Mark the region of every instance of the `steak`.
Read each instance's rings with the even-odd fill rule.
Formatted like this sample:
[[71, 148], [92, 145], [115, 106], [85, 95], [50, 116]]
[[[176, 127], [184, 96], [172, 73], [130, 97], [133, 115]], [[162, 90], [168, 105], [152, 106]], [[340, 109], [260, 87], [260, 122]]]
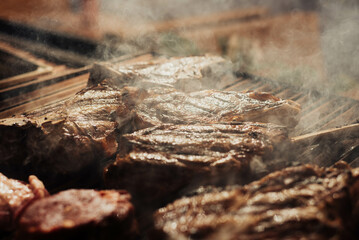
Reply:
[[[93, 187], [100, 179], [98, 169], [101, 169], [101, 159], [111, 158], [119, 149], [118, 139], [121, 134], [148, 127], [160, 125], [164, 123], [185, 124], [226, 122], [255, 120], [284, 123], [289, 126], [294, 126], [297, 122], [297, 116], [300, 110], [299, 106], [293, 102], [280, 99], [266, 93], [249, 93], [227, 92], [212, 90], [196, 92], [188, 94], [169, 88], [153, 88], [145, 90], [140, 88], [130, 87], [117, 87], [110, 84], [108, 80], [103, 80], [100, 84], [84, 89], [62, 104], [43, 108], [19, 118], [9, 118], [0, 120], [0, 153], [2, 157], [0, 161], [0, 166], [7, 175], [20, 179], [25, 179], [28, 174], [35, 174], [44, 180], [49, 189], [63, 185], [69, 181], [73, 181], [68, 187]], [[84, 186], [75, 186], [75, 184], [84, 183]]]
[[123, 65], [119, 65], [113, 64], [108, 66], [104, 65], [95, 64], [90, 76], [88, 85], [96, 85], [104, 79], [108, 79], [110, 83], [117, 87], [121, 86], [137, 86], [143, 88], [161, 87], [164, 88], [174, 88], [183, 91], [196, 91], [204, 89], [222, 88], [234, 81], [233, 69], [233, 65], [230, 61], [218, 56], [195, 56], [191, 57], [171, 58], [170, 59], [162, 58], [145, 62], [141, 62]]
[[108, 166], [105, 170], [105, 183], [108, 188], [127, 189], [134, 198], [135, 203], [141, 206], [158, 206], [165, 202], [181, 189], [203, 184], [226, 184], [243, 183], [279, 167], [285, 161], [271, 161], [278, 147], [285, 148], [289, 142], [286, 129], [277, 125], [245, 122], [240, 124], [217, 124], [183, 125], [166, 124], [124, 135], [121, 144], [122, 150], [117, 156], [116, 161]]
[[[78, 93], [70, 99], [60, 104], [44, 107], [20, 117], [8, 118], [0, 120], [0, 133], [2, 137], [0, 141], [0, 167], [6, 175], [19, 179], [24, 179], [30, 174], [34, 174], [40, 177], [46, 184], [49, 189], [57, 188], [59, 184], [65, 187], [97, 187], [101, 181], [98, 169], [102, 168], [102, 163], [115, 155], [119, 148], [118, 139], [122, 134], [165, 123], [180, 124], [200, 124], [238, 122], [246, 121], [269, 122], [280, 124], [293, 128], [297, 123], [300, 110], [299, 105], [289, 100], [283, 100], [266, 93], [257, 93], [251, 92], [245, 93], [210, 90], [188, 93], [181, 92], [175, 89], [182, 80], [193, 90], [187, 82], [202, 80], [212, 77], [217, 73], [224, 74], [228, 73], [228, 62], [220, 57], [206, 57], [195, 57], [159, 60], [159, 62], [130, 65], [120, 67], [122, 74], [120, 78], [90, 78], [88, 87]], [[117, 83], [115, 79], [131, 79], [125, 84]], [[69, 186], [65, 185], [70, 181]]]
[[85, 89], [78, 93], [72, 98], [54, 108], [45, 108], [44, 111], [39, 110], [19, 118], [9, 118], [0, 120], [0, 153], [1, 157], [0, 164], [2, 170], [17, 178], [22, 179], [29, 174], [35, 174], [42, 178], [49, 187], [59, 184], [64, 184], [64, 179], [78, 179], [84, 176], [89, 184], [91, 174], [98, 174], [100, 159], [108, 158], [116, 153], [118, 145], [116, 140], [117, 123], [120, 119], [125, 122], [137, 99], [141, 98], [141, 91], [135, 88], [114, 89], [104, 83]]
[[198, 190], [197, 195], [180, 199], [158, 210], [154, 215], [156, 228], [161, 234], [155, 235], [157, 240], [161, 237], [169, 239], [358, 239], [359, 235], [358, 229], [359, 209], [359, 169], [351, 169], [345, 162], [340, 162], [336, 167], [324, 168], [311, 165], [304, 165], [297, 167], [293, 167], [272, 173], [259, 180], [242, 187], [233, 187], [229, 189], [211, 189], [202, 193]]
[[249, 121], [260, 122], [270, 122], [290, 127], [294, 127], [298, 122], [298, 116], [300, 112], [300, 105], [290, 100], [283, 100], [267, 93], [253, 92], [240, 92], [212, 90], [205, 90], [191, 93], [186, 93], [175, 91], [164, 94], [153, 94], [146, 98], [141, 103], [136, 106], [135, 120], [141, 128], [158, 125], [162, 123], [187, 124], [202, 123], [237, 122]]
[[130, 195], [124, 191], [106, 191], [84, 190], [67, 190], [46, 198], [36, 201], [28, 207], [19, 220], [19, 229], [16, 235], [16, 239], [132, 239], [138, 236], [136, 222], [134, 218], [134, 208], [130, 201]]
[[124, 65], [113, 65], [107, 66], [95, 65], [90, 76], [88, 84], [90, 86], [98, 84], [105, 79], [109, 85], [118, 88], [125, 86], [135, 86], [147, 90], [150, 95], [147, 99], [136, 107], [136, 125], [140, 125], [139, 129], [164, 123], [186, 124], [193, 123], [212, 123], [236, 121], [272, 122], [290, 127], [294, 127], [298, 122], [298, 115], [301, 107], [295, 102], [288, 100], [283, 100], [267, 93], [260, 93], [250, 92], [244, 93], [202, 89], [219, 89], [233, 82], [233, 64], [219, 56], [195, 56], [187, 57], [166, 59], [162, 58], [150, 61]]
[[4, 175], [0, 173], [0, 233], [3, 231], [9, 231], [15, 229], [16, 221], [21, 214], [28, 205], [35, 200], [42, 198], [48, 195], [48, 193], [43, 184], [37, 177], [33, 175], [29, 177], [29, 184], [26, 184], [20, 181], [13, 179], [9, 179]]

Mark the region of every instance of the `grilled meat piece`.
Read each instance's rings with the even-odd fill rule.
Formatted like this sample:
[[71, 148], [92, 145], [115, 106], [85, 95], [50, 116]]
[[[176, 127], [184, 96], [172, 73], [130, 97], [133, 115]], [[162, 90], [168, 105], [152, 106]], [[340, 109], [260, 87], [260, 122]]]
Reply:
[[359, 217], [359, 169], [351, 170], [347, 164], [340, 162], [337, 167], [323, 168], [311, 165], [304, 165], [297, 167], [293, 167], [272, 173], [261, 179], [248, 185], [225, 190], [212, 189], [211, 191], [191, 197], [182, 198], [158, 210], [155, 214], [155, 227], [169, 239], [358, 239], [359, 235], [357, 226]]
[[251, 92], [241, 92], [210, 90], [206, 90], [187, 94], [175, 91], [165, 94], [154, 94], [148, 97], [136, 107], [136, 117], [137, 125], [144, 127], [159, 125], [161, 123], [189, 124], [198, 123], [239, 122], [245, 121], [268, 122], [293, 127], [298, 123], [298, 116], [300, 112], [300, 105], [290, 100], [283, 100], [267, 93]]
[[141, 98], [141, 91], [135, 88], [112, 89], [104, 82], [97, 86], [85, 89], [63, 104], [51, 110], [37, 111], [29, 114], [23, 118], [9, 118], [0, 120], [0, 154], [2, 158], [0, 162], [1, 169], [11, 176], [22, 179], [29, 174], [35, 174], [45, 181], [48, 187], [59, 184], [64, 184], [64, 177], [72, 180], [85, 176], [89, 185], [90, 174], [98, 174], [99, 160], [114, 155], [118, 146], [116, 138], [117, 121], [123, 120], [125, 123], [137, 99]]
[[278, 146], [285, 148], [288, 142], [286, 129], [277, 125], [253, 123], [248, 122], [240, 124], [223, 124], [179, 125], [166, 124], [157, 127], [149, 128], [130, 134], [125, 135], [121, 144], [122, 150], [117, 156], [116, 161], [105, 169], [105, 182], [108, 188], [127, 189], [134, 198], [135, 203], [141, 206], [161, 205], [171, 198], [179, 189], [206, 183], [220, 184], [241, 183], [248, 181], [279, 166], [276, 163], [283, 164], [283, 161], [272, 162], [271, 160]]
[[183, 91], [196, 91], [204, 89], [222, 88], [230, 83], [234, 82], [233, 67], [233, 63], [218, 56], [195, 56], [188, 57], [165, 59], [165, 58], [132, 64], [122, 65], [95, 65], [91, 72], [89, 85], [95, 85], [104, 79], [110, 79], [111, 84], [118, 87], [127, 86], [138, 86], [144, 88], [160, 87], [169, 88], [174, 88]]
[[16, 239], [133, 239], [138, 234], [137, 229], [136, 222], [134, 218], [134, 208], [130, 201], [130, 195], [124, 191], [67, 190], [41, 200], [36, 201], [28, 207], [19, 220], [19, 228]]
[[48, 195], [48, 193], [43, 184], [36, 176], [29, 176], [29, 184], [26, 184], [20, 181], [13, 179], [9, 179], [4, 175], [0, 173], [0, 231], [8, 231], [13, 230], [16, 224], [17, 219], [30, 203], [37, 199], [43, 198]]

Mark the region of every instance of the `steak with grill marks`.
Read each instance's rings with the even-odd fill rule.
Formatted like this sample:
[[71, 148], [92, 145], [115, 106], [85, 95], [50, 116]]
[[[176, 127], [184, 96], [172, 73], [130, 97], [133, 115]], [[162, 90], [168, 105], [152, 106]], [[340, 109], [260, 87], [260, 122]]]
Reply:
[[48, 193], [43, 184], [37, 177], [33, 175], [29, 177], [29, 184], [26, 184], [20, 181], [14, 179], [10, 179], [1, 173], [0, 174], [0, 232], [13, 230], [16, 224], [16, 221], [21, 214], [27, 206], [35, 200], [40, 199], [48, 195]]
[[108, 166], [105, 170], [105, 182], [108, 188], [126, 189], [131, 193], [136, 204], [147, 207], [160, 205], [170, 199], [181, 189], [209, 183], [222, 185], [246, 182], [276, 168], [283, 167], [283, 161], [271, 161], [279, 147], [284, 148], [289, 144], [286, 128], [272, 124], [248, 123], [238, 124], [212, 124], [190, 125], [177, 125], [167, 124], [124, 135], [121, 145], [123, 146], [122, 151], [117, 156], [116, 161]]
[[[70, 180], [86, 177], [85, 184], [92, 184], [90, 180], [97, 180], [95, 175], [98, 174], [99, 160], [114, 155], [118, 146], [116, 138], [117, 123], [115, 119], [125, 122], [130, 118], [130, 113], [136, 101], [142, 97], [142, 91], [131, 87], [116, 89], [108, 86], [105, 81], [99, 85], [85, 89], [61, 105], [54, 108], [39, 110], [19, 118], [9, 118], [0, 120], [0, 153], [1, 157], [0, 164], [3, 171], [12, 176], [23, 179], [29, 174], [35, 174], [42, 178], [49, 187], [55, 185], [64, 184], [64, 177]], [[93, 179], [88, 175], [94, 174]]]
[[253, 92], [240, 92], [212, 90], [206, 90], [202, 91], [189, 93], [174, 91], [164, 94], [152, 94], [142, 102], [136, 106], [136, 115], [135, 120], [139, 126], [145, 127], [154, 126], [164, 123], [186, 124], [201, 123], [236, 122], [248, 121], [263, 122], [270, 122], [290, 127], [294, 127], [298, 123], [300, 110], [299, 104], [289, 100], [283, 100], [267, 93]]
[[[59, 183], [64, 184], [63, 177], [76, 182], [86, 182], [85, 186], [93, 184], [88, 180], [96, 180], [101, 159], [108, 158], [115, 154], [118, 149], [117, 139], [120, 134], [164, 123], [184, 124], [225, 122], [254, 120], [284, 123], [289, 126], [295, 126], [300, 108], [293, 102], [280, 99], [265, 93], [250, 93], [224, 92], [215, 90], [195, 92], [190, 94], [182, 93], [170, 88], [153, 88], [146, 90], [133, 87], [127, 87], [121, 88], [111, 85], [108, 80], [104, 80], [98, 85], [86, 88], [62, 104], [29, 113], [22, 118], [9, 118], [0, 120], [0, 153], [2, 157], [0, 165], [4, 173], [13, 177], [23, 179], [30, 174], [35, 174], [45, 181], [49, 188]], [[94, 174], [93, 178], [89, 178], [89, 174]], [[76, 181], [83, 178], [87, 181]]]
[[130, 195], [125, 191], [118, 191], [72, 190], [67, 190], [41, 200], [37, 200], [26, 209], [19, 220], [19, 227], [16, 235], [16, 239], [92, 239], [134, 239], [137, 235], [137, 225], [134, 216], [134, 208], [130, 201]]
[[155, 227], [162, 234], [154, 235], [156, 239], [162, 238], [171, 239], [324, 239], [358, 239], [359, 235], [358, 227], [359, 213], [359, 169], [352, 170], [345, 162], [339, 162], [336, 167], [324, 168], [311, 165], [304, 165], [297, 167], [293, 167], [272, 173], [259, 180], [242, 187], [234, 187], [227, 189], [211, 189], [203, 193], [199, 190], [195, 196], [182, 198], [158, 210], [155, 214]]
[[115, 86], [137, 86], [143, 88], [151, 88], [155, 86], [165, 88], [173, 88], [187, 92], [202, 90], [203, 89], [222, 88], [234, 81], [233, 68], [232, 62], [218, 56], [194, 56], [190, 57], [171, 58], [169, 59], [164, 58], [143, 62], [139, 62], [130, 64], [120, 65], [113, 64], [106, 66], [95, 64], [90, 76], [88, 85], [95, 85], [106, 78]]

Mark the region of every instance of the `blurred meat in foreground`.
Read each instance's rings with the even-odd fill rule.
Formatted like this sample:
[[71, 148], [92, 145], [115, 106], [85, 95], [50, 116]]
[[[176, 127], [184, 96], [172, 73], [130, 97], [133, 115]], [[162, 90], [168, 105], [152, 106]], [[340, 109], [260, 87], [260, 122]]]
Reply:
[[41, 200], [36, 201], [24, 212], [19, 221], [19, 228], [17, 234], [16, 239], [114, 239], [134, 239], [137, 235], [137, 225], [134, 219], [134, 209], [130, 201], [130, 195], [124, 191], [106, 191], [84, 190], [67, 190]]
[[22, 213], [29, 205], [31, 203], [37, 199], [41, 199], [48, 195], [48, 193], [43, 184], [36, 176], [29, 176], [29, 184], [26, 184], [20, 181], [13, 179], [8, 178], [0, 172], [0, 232], [5, 231], [13, 230], [19, 217]]

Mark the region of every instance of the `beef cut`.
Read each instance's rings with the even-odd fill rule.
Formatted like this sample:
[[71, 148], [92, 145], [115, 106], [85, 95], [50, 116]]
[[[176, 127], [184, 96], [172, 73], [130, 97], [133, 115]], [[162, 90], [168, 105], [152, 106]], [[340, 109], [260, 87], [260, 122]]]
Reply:
[[168, 59], [162, 58], [151, 61], [118, 66], [114, 65], [105, 67], [96, 64], [89, 79], [89, 85], [96, 85], [105, 79], [109, 85], [118, 88], [125, 86], [133, 86], [148, 90], [149, 96], [145, 101], [136, 107], [136, 123], [140, 125], [139, 129], [164, 123], [186, 124], [191, 123], [211, 123], [235, 121], [245, 121], [270, 122], [284, 125], [293, 128], [298, 122], [298, 117], [300, 110], [299, 104], [289, 100], [283, 100], [267, 93], [248, 92], [244, 93], [215, 90], [203, 90], [207, 89], [219, 89], [224, 87], [229, 79], [233, 84], [233, 63], [218, 56], [194, 56]]
[[184, 124], [203, 123], [236, 122], [250, 121], [259, 122], [267, 122], [274, 123], [290, 127], [294, 127], [298, 124], [300, 109], [300, 105], [290, 100], [283, 100], [267, 93], [255, 92], [240, 92], [212, 90], [206, 90], [190, 93], [186, 93], [174, 91], [164, 94], [153, 94], [146, 98], [141, 103], [136, 106], [136, 115], [135, 120], [139, 126], [143, 127], [155, 126], [164, 123]]
[[[103, 79], [90, 78], [88, 87], [78, 93], [70, 99], [60, 104], [44, 107], [20, 117], [0, 119], [0, 156], [0, 168], [6, 175], [19, 179], [24, 179], [30, 174], [34, 174], [40, 177], [46, 184], [49, 189], [57, 188], [59, 184], [64, 186], [69, 180], [75, 183], [85, 183], [77, 186], [71, 183], [69, 187], [94, 187], [100, 178], [101, 161], [113, 157], [119, 149], [118, 139], [122, 134], [167, 123], [178, 124], [200, 124], [239, 122], [246, 121], [269, 122], [293, 127], [297, 124], [301, 106], [289, 100], [283, 100], [269, 94], [250, 92], [244, 93], [209, 90], [187, 93], [175, 89], [181, 80], [189, 81], [199, 79], [203, 80], [215, 73], [226, 73], [227, 61], [220, 57], [195, 57], [159, 60], [159, 62], [130, 65], [121, 67], [122, 74], [120, 79], [126, 80], [128, 75], [128, 84], [119, 84], [111, 77]], [[140, 84], [136, 84], [139, 78]], [[160, 84], [155, 84], [157, 80]]]
[[271, 124], [252, 123], [247, 122], [238, 124], [217, 124], [183, 125], [166, 124], [124, 135], [121, 144], [122, 150], [117, 156], [116, 161], [108, 166], [105, 170], [105, 184], [110, 188], [123, 188], [129, 191], [134, 198], [134, 202], [142, 206], [159, 205], [165, 202], [181, 189], [187, 188], [206, 183], [225, 185], [226, 184], [243, 183], [281, 166], [280, 164], [291, 164], [286, 161], [279, 161], [275, 156], [280, 149], [276, 148], [286, 148], [289, 143], [286, 128]]
[[208, 191], [198, 191], [196, 195], [180, 199], [155, 212], [155, 227], [161, 234], [155, 235], [157, 240], [161, 237], [169, 239], [312, 239], [358, 239], [359, 235], [358, 227], [359, 213], [359, 169], [351, 169], [345, 162], [340, 162], [335, 167], [323, 168], [311, 165], [305, 165], [289, 168], [270, 174], [259, 180], [242, 187], [234, 187], [222, 190], [213, 188]]
[[43, 184], [37, 177], [33, 175], [29, 176], [29, 184], [26, 184], [20, 181], [13, 179], [8, 178], [0, 172], [0, 235], [2, 231], [9, 231], [14, 229], [16, 224], [17, 219], [30, 203], [37, 199], [40, 199], [48, 195], [48, 193]]
[[[97, 179], [100, 160], [113, 156], [117, 151], [119, 146], [117, 139], [121, 134], [148, 127], [157, 126], [163, 123], [184, 124], [253, 121], [270, 122], [278, 123], [291, 127], [296, 125], [300, 109], [299, 105], [291, 101], [277, 98], [269, 94], [252, 92], [244, 93], [213, 90], [185, 93], [167, 88], [152, 88], [147, 90], [133, 87], [120, 87], [112, 86], [107, 79], [95, 86], [89, 87], [77, 93], [74, 97], [55, 107], [48, 107], [29, 113], [25, 117], [0, 119], [0, 153], [2, 157], [0, 164], [3, 172], [12, 177], [23, 179], [30, 174], [35, 174], [45, 181], [49, 188], [64, 183], [64, 179], [74, 180], [87, 179], [85, 187], [89, 187], [91, 179]], [[90, 178], [91, 173], [94, 177]]]
[[191, 56], [193, 57], [161, 58], [149, 61], [122, 65], [111, 64], [103, 65], [95, 64], [91, 72], [88, 85], [96, 85], [104, 79], [108, 79], [111, 84], [115, 86], [135, 86], [143, 88], [151, 88], [155, 87], [170, 88], [174, 88], [182, 91], [189, 92], [207, 89], [217, 89], [222, 88], [227, 85], [234, 82], [235, 77], [233, 73], [234, 69], [232, 62], [221, 57], [217, 56]]
[[96, 86], [85, 89], [64, 103], [53, 108], [44, 108], [30, 113], [24, 117], [0, 119], [0, 153], [1, 157], [0, 164], [2, 170], [17, 178], [22, 178], [29, 174], [35, 174], [42, 178], [49, 186], [64, 183], [63, 176], [70, 176], [70, 180], [85, 176], [88, 184], [91, 179], [89, 175], [98, 171], [100, 159], [110, 157], [116, 153], [118, 145], [116, 139], [117, 122], [121, 119], [125, 122], [129, 117], [136, 100], [141, 98], [141, 91], [136, 88], [113, 89], [104, 82]]
[[38, 200], [28, 207], [19, 220], [19, 228], [15, 239], [114, 239], [133, 239], [138, 235], [136, 222], [134, 218], [134, 208], [130, 201], [130, 195], [124, 191], [116, 191], [74, 190], [67, 190], [46, 198]]

